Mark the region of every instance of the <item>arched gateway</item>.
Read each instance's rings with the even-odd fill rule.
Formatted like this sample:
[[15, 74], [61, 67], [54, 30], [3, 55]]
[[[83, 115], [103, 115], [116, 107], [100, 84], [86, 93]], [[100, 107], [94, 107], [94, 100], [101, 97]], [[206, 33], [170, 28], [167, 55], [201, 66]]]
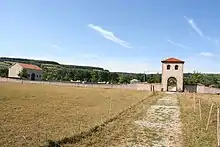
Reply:
[[183, 71], [184, 61], [174, 58], [169, 58], [160, 62], [162, 62], [162, 87], [163, 91], [183, 91]]

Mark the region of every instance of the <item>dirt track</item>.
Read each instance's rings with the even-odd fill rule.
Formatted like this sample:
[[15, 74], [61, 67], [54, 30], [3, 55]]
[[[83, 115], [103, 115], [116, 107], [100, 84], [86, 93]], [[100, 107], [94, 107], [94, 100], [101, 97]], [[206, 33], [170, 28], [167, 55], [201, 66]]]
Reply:
[[163, 147], [180, 147], [182, 146], [181, 137], [182, 133], [181, 132], [180, 109], [176, 95], [168, 95], [158, 99], [158, 100], [156, 104], [151, 106], [147, 110], [143, 110], [145, 113], [140, 120], [138, 120], [134, 121], [135, 125], [135, 133], [137, 134], [137, 138], [136, 141], [131, 141], [126, 144], [126, 146], [142, 146]]
[[[88, 146], [97, 146], [101, 147], [108, 146], [133, 146], [137, 147], [148, 146], [158, 147], [167, 146], [180, 147], [181, 145], [180, 139], [181, 131], [181, 126], [179, 118], [179, 113], [180, 115], [177, 99], [175, 95], [161, 96], [157, 95], [149, 99], [149, 98], [141, 102], [120, 114], [116, 117], [108, 122], [103, 124], [102, 126], [98, 126], [92, 129], [88, 132], [83, 133], [73, 137], [63, 139], [57, 142], [57, 145], [66, 147], [79, 146], [87, 147]], [[54, 142], [51, 142], [51, 146], [55, 146]]]

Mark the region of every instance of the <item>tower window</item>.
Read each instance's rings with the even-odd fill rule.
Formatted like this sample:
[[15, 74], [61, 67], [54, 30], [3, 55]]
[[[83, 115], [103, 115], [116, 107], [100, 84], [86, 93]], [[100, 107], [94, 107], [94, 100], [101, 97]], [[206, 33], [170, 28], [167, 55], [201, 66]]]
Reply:
[[170, 70], [170, 65], [167, 65], [167, 70]]
[[175, 70], [178, 70], [178, 65], [175, 65]]

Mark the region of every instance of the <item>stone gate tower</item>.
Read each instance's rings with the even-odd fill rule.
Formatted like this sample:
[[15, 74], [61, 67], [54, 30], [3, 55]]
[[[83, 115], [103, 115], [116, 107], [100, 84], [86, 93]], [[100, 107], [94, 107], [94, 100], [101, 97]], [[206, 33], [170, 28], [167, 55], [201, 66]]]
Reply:
[[168, 82], [169, 78], [173, 78], [176, 79], [176, 89], [177, 87], [176, 91], [183, 91], [183, 70], [184, 62], [186, 62], [175, 58], [169, 58], [165, 60], [160, 61], [162, 62], [162, 85], [163, 91], [168, 91]]

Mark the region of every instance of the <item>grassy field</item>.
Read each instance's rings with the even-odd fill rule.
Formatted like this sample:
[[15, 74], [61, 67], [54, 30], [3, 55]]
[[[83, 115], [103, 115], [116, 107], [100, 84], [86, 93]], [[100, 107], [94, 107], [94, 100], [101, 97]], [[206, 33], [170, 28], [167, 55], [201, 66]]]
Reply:
[[7, 68], [13, 63], [8, 62], [4, 62], [0, 61], [0, 68]]
[[101, 123], [107, 119], [133, 104], [149, 96], [150, 93], [139, 91], [116, 89], [83, 88], [79, 88], [60, 86], [29, 84], [13, 84], [11, 83], [5, 84], [0, 84], [0, 146], [38, 146], [43, 144], [48, 140], [59, 140], [63, 138], [72, 136], [82, 131], [88, 130], [90, 128]]
[[[0, 146], [38, 146], [43, 145], [49, 140], [58, 141], [62, 141], [64, 146], [82, 146], [86, 144], [92, 146], [92, 145], [105, 146], [111, 143], [116, 145], [128, 135], [132, 127], [128, 126], [128, 122], [132, 122], [138, 118], [141, 113], [143, 105], [148, 107], [155, 102], [157, 98], [153, 97], [146, 100], [137, 105], [132, 109], [121, 114], [119, 118], [113, 122], [106, 125], [101, 131], [94, 133], [93, 136], [81, 142], [73, 143], [72, 137], [84, 131], [87, 131], [93, 127], [101, 124], [108, 119], [113, 117], [123, 110], [151, 95], [151, 93], [147, 92], [130, 90], [118, 89], [88, 88], [81, 88], [60, 86], [33, 84], [24, 84], [0, 83]], [[220, 105], [220, 95], [196, 94], [196, 108], [194, 113], [194, 102], [193, 95], [189, 93], [186, 97], [184, 94], [178, 94], [181, 110], [181, 115], [183, 136], [183, 147], [213, 147], [217, 145], [216, 132], [216, 115], [217, 109]], [[213, 102], [214, 105], [212, 111], [210, 122], [208, 130], [206, 130], [206, 126], [210, 107]], [[202, 120], [200, 120], [199, 105], [199, 99], [201, 99], [201, 108]], [[65, 144], [65, 138], [70, 139]]]
[[[180, 104], [181, 106], [182, 119], [183, 127], [182, 125], [183, 135], [183, 139], [184, 143], [183, 146], [190, 147], [213, 147], [217, 146], [216, 129], [217, 120], [216, 117], [217, 107], [219, 107], [220, 101], [220, 96], [218, 95], [198, 94], [196, 96], [196, 108], [194, 113], [194, 102], [193, 95], [191, 94], [187, 96], [181, 95], [179, 95]], [[214, 104], [213, 107], [211, 115], [210, 122], [208, 129], [207, 131], [206, 128], [209, 112], [212, 103]], [[199, 105], [199, 99], [201, 99], [201, 112], [202, 120], [200, 120]]]

